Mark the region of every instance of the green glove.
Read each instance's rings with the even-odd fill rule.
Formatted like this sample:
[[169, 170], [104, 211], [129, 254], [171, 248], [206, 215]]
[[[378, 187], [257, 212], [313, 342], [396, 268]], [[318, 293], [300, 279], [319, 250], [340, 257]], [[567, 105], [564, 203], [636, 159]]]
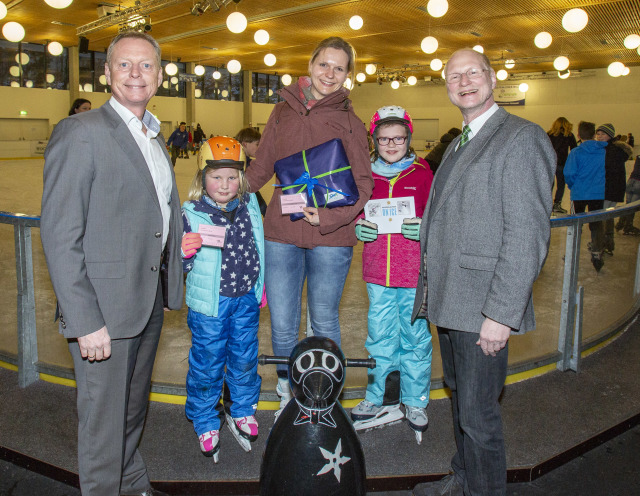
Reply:
[[404, 219], [401, 228], [401, 232], [404, 237], [408, 239], [416, 241], [420, 241], [420, 232], [421, 218], [412, 218], [410, 219]]
[[378, 236], [378, 229], [377, 224], [368, 221], [361, 218], [356, 224], [355, 229], [356, 236], [358, 240], [365, 242], [372, 242], [376, 240]]

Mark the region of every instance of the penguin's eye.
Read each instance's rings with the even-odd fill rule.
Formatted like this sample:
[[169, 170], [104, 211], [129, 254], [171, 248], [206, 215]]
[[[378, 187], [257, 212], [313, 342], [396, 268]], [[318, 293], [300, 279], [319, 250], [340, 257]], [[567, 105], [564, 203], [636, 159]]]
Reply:
[[335, 372], [339, 367], [340, 363], [333, 354], [323, 353], [322, 358], [322, 363], [323, 367], [331, 372]]
[[299, 372], [303, 373], [308, 370], [314, 366], [314, 358], [313, 353], [314, 352], [310, 351], [300, 356], [296, 362], [296, 367]]

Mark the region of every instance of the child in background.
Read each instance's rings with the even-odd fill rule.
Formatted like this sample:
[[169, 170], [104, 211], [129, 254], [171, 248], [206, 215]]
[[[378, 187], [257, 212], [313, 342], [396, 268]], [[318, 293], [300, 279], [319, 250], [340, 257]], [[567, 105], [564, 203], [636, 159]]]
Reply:
[[[245, 451], [249, 451], [258, 434], [258, 424], [254, 416], [261, 387], [261, 379], [257, 372], [259, 308], [263, 292], [264, 245], [262, 222], [255, 195], [248, 193], [248, 185], [244, 176], [245, 157], [240, 144], [234, 139], [220, 136], [209, 139], [202, 145], [197, 173], [190, 188], [188, 201], [183, 204], [184, 233], [182, 243], [184, 270], [188, 273], [186, 283], [186, 301], [188, 308], [188, 325], [192, 334], [192, 345], [189, 355], [189, 368], [186, 381], [187, 392], [186, 415], [193, 422], [202, 453], [218, 462], [220, 419], [216, 408], [221, 396], [223, 381], [228, 385], [233, 401], [227, 416], [228, 427]], [[200, 231], [200, 226], [224, 226], [226, 234], [223, 248], [204, 245]]]
[[365, 399], [353, 409], [351, 414], [356, 430], [365, 429], [399, 421], [403, 416], [399, 401], [405, 405], [405, 415], [419, 443], [428, 423], [426, 408], [429, 401], [432, 349], [430, 332], [425, 319], [418, 319], [411, 325], [411, 317], [420, 264], [419, 228], [433, 177], [431, 170], [426, 161], [417, 157], [410, 145], [413, 128], [411, 117], [401, 106], [387, 106], [379, 109], [372, 118], [370, 128], [374, 146], [371, 163], [374, 181], [372, 200], [385, 198], [414, 197], [417, 218], [402, 226], [402, 233], [378, 235], [377, 225], [362, 218], [356, 222], [356, 237], [365, 243], [363, 250], [363, 275], [370, 301], [366, 347], [372, 357], [376, 359], [376, 368], [370, 369]]

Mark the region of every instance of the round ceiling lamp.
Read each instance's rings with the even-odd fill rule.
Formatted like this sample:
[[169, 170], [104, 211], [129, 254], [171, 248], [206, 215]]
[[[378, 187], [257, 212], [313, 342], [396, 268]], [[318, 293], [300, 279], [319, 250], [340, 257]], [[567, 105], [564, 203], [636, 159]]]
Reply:
[[507, 79], [508, 77], [508, 73], [506, 70], [502, 69], [498, 71], [497, 70], [496, 77], [497, 79], [502, 81]]
[[361, 83], [365, 81], [366, 79], [366, 74], [362, 72], [361, 72], [356, 75], [356, 81], [360, 82]]
[[63, 50], [63, 46], [59, 42], [53, 41], [55, 42], [50, 42], [47, 47], [48, 50], [50, 54], [54, 56], [58, 56], [62, 54]]
[[475, 45], [473, 48], [473, 50], [479, 53], [484, 53], [484, 48], [480, 45]]
[[12, 87], [20, 87], [20, 84], [16, 81], [12, 81], [10, 85]]
[[442, 79], [446, 81], [446, 77], [445, 70], [444, 68], [441, 72], [441, 75]]
[[400, 82], [396, 80], [395, 80], [391, 82], [391, 88], [394, 89], [398, 89], [400, 86]]
[[538, 48], [542, 49], [546, 48], [550, 46], [552, 42], [552, 36], [550, 33], [546, 32], [539, 32], [534, 39], [534, 43]]
[[2, 27], [2, 31], [3, 35], [8, 41], [13, 42], [18, 42], [22, 40], [25, 35], [25, 31], [22, 25], [16, 22], [8, 22]]
[[229, 73], [234, 74], [238, 73], [241, 69], [241, 64], [238, 60], [232, 59], [227, 64], [227, 69]]
[[10, 76], [17, 77], [20, 75], [20, 70], [19, 66], [11, 66], [9, 69]]
[[421, 47], [422, 51], [429, 54], [433, 53], [437, 50], [438, 46], [438, 42], [436, 38], [431, 36], [428, 36], [423, 39], [421, 43]]
[[558, 77], [561, 79], [567, 79], [570, 75], [570, 70], [565, 70], [567, 71], [558, 71]]
[[28, 88], [32, 88], [33, 86], [33, 82], [32, 80], [28, 80], [25, 82], [25, 86]]
[[220, 79], [221, 77], [221, 73], [217, 70], [215, 70], [212, 75], [213, 79], [216, 80]]
[[173, 76], [178, 73], [178, 68], [176, 64], [172, 62], [165, 66], [165, 71], [168, 75]]
[[223, 90], [221, 93], [222, 97], [225, 98], [228, 96], [228, 90]]
[[510, 69], [511, 69], [515, 66], [515, 62], [513, 59], [509, 59], [505, 61], [505, 68]]
[[93, 92], [93, 85], [90, 83], [85, 83], [83, 87], [83, 91], [88, 93], [89, 92]]
[[376, 73], [377, 68], [375, 64], [370, 63], [365, 66], [365, 71], [368, 75], [372, 75]]
[[162, 84], [162, 87], [165, 89], [169, 89], [169, 83], [166, 79]]
[[262, 29], [259, 29], [254, 35], [254, 41], [259, 45], [264, 45], [268, 43], [270, 38], [269, 34], [266, 30]]
[[570, 63], [569, 59], [565, 56], [559, 56], [554, 60], [553, 65], [555, 69], [559, 71], [563, 71], [567, 69], [568, 68]]
[[284, 74], [281, 79], [283, 85], [287, 86], [291, 84], [292, 83], [292, 79], [291, 75], [287, 74]]
[[587, 25], [588, 21], [588, 16], [586, 12], [582, 9], [578, 8], [574, 8], [565, 13], [562, 20], [562, 25], [565, 30], [573, 33], [581, 31]]
[[195, 96], [196, 98], [200, 98], [202, 96], [202, 92], [201, 89], [197, 88], [196, 90], [195, 88]]
[[30, 58], [27, 53], [21, 52], [17, 54], [16, 53], [15, 59], [16, 63], [23, 65], [27, 65], [30, 60]]
[[241, 13], [236, 11], [232, 13], [227, 17], [226, 22], [227, 27], [231, 32], [236, 34], [241, 33], [246, 29], [247, 25], [247, 18]]
[[622, 75], [624, 71], [625, 67], [623, 63], [617, 61], [610, 64], [607, 69], [608, 74], [613, 77], [618, 77]]
[[50, 84], [51, 84], [55, 81], [55, 77], [53, 74], [49, 73], [47, 73], [46, 76], [46, 82]]
[[630, 74], [630, 68], [627, 66], [625, 66], [623, 72], [622, 71], [622, 76], [626, 76]]
[[356, 15], [353, 15], [349, 20], [349, 26], [354, 30], [358, 30], [362, 28], [363, 26], [363, 20], [360, 16]]
[[430, 61], [430, 68], [434, 71], [438, 71], [442, 69], [443, 65], [442, 59], [436, 58]]
[[73, 1], [74, 0], [45, 0], [45, 3], [49, 5], [50, 7], [58, 9], [63, 9], [69, 6]]
[[2, 2], [0, 0], [0, 19], [3, 19], [7, 14], [7, 10], [6, 5]]
[[521, 83], [519, 86], [519, 91], [523, 93], [526, 93], [529, 89], [529, 85], [526, 83]]
[[273, 54], [269, 53], [264, 56], [264, 63], [268, 66], [270, 67], [276, 64], [276, 56]]
[[99, 83], [104, 86], [107, 84], [106, 78], [107, 77], [103, 74], [99, 76]]
[[629, 49], [635, 49], [639, 47], [640, 45], [640, 36], [637, 34], [631, 34], [624, 39], [624, 46]]
[[205, 67], [199, 64], [194, 67], [194, 72], [197, 76], [201, 76], [204, 75], [205, 71]]
[[174, 77], [171, 77], [170, 82], [173, 85], [178, 85], [176, 84], [180, 81], [179, 80], [176, 76], [172, 76]]
[[427, 10], [430, 15], [437, 18], [444, 16], [448, 10], [448, 0], [429, 0], [427, 6]]
[[414, 75], [410, 76], [409, 76], [407, 80], [407, 83], [412, 86], [416, 84], [417, 83], [417, 79], [416, 76], [412, 76]]

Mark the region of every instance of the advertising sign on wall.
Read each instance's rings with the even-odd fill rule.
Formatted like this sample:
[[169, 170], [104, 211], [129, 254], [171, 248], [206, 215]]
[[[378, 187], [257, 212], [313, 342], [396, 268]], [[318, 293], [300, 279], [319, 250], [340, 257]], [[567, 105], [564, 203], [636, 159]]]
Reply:
[[505, 86], [497, 86], [494, 92], [494, 101], [500, 106], [525, 106], [525, 94], [519, 90], [519, 85], [507, 85]]

